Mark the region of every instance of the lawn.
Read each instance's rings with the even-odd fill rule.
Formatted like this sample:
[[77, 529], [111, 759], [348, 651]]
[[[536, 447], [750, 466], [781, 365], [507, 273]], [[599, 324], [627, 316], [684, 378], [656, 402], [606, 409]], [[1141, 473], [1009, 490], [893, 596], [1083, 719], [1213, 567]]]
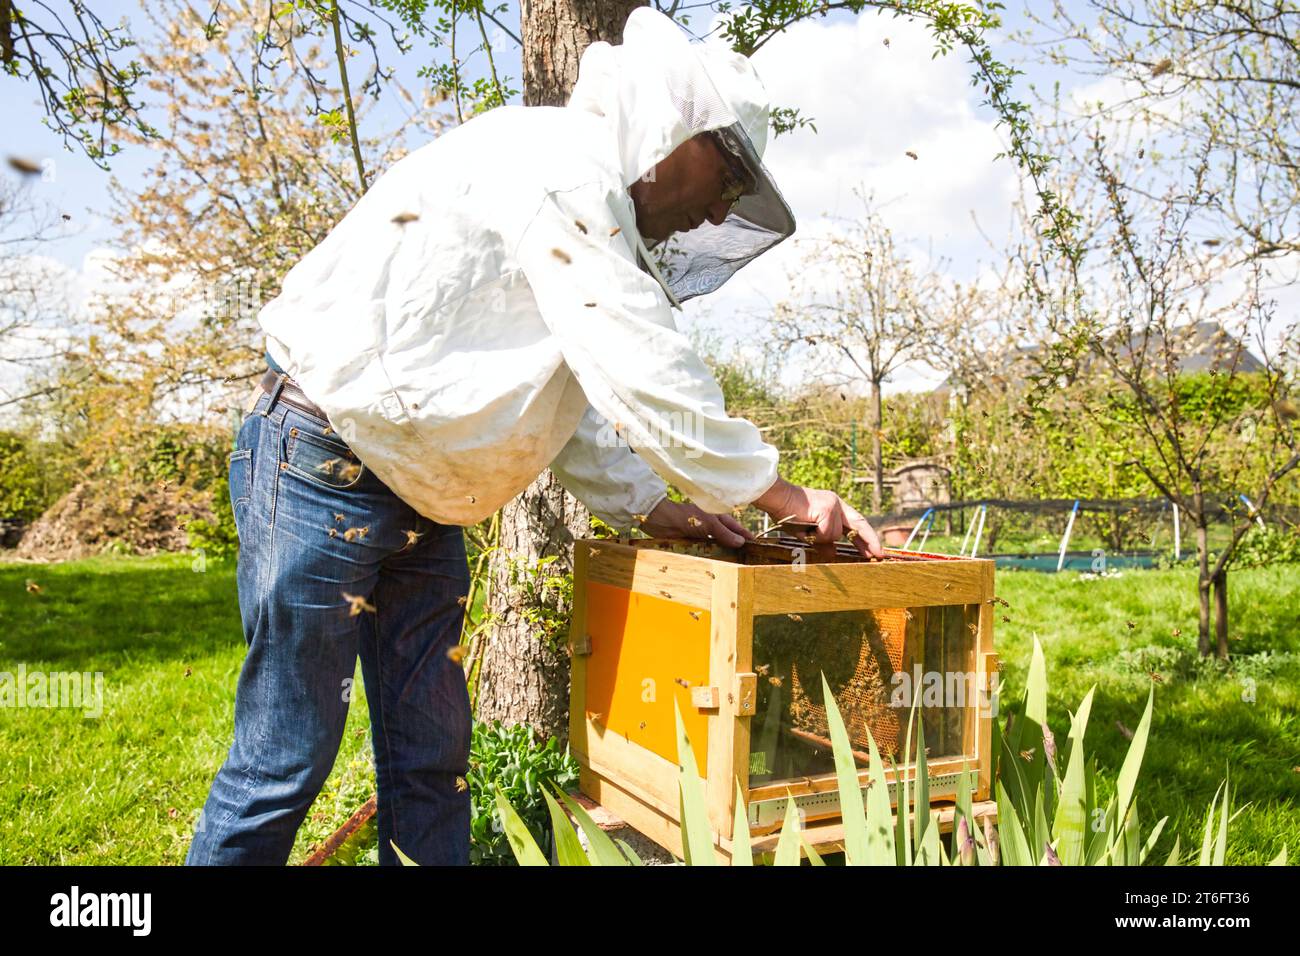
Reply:
[[[231, 742], [234, 688], [244, 648], [237, 612], [233, 565], [193, 569], [188, 555], [151, 558], [105, 558], [54, 565], [0, 564], [0, 670], [104, 672], [104, 714], [94, 719], [68, 708], [0, 710], [0, 863], [181, 863], [210, 781]], [[1059, 743], [1066, 741], [1068, 715], [1092, 685], [1097, 685], [1087, 743], [1104, 775], [1112, 780], [1129, 743], [1120, 727], [1136, 727], [1151, 684], [1157, 689], [1154, 722], [1138, 791], [1145, 829], [1161, 814], [1171, 817], [1160, 845], [1166, 852], [1176, 831], [1185, 847], [1198, 843], [1203, 813], [1225, 773], [1231, 773], [1236, 806], [1251, 803], [1233, 823], [1229, 863], [1266, 863], [1286, 842], [1292, 860], [1300, 851], [1300, 574], [1295, 565], [1236, 572], [1231, 577], [1233, 667], [1225, 673], [1195, 663], [1195, 578], [1189, 569], [1131, 572], [1102, 580], [1027, 572], [999, 572], [997, 591], [1012, 606], [999, 609], [996, 636], [1011, 694], [1019, 694], [1035, 633], [1047, 652], [1052, 727]], [[291, 862], [298, 862], [370, 795], [372, 784], [364, 693], [359, 673], [346, 735], [335, 770], [299, 834]]]

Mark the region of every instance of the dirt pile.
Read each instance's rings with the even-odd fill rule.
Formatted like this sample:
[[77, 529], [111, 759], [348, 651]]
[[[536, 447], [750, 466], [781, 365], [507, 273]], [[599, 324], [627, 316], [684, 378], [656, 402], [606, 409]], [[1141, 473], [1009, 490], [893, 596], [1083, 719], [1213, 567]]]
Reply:
[[135, 554], [148, 554], [184, 550], [188, 544], [184, 525], [191, 519], [213, 517], [206, 495], [187, 488], [178, 488], [167, 485], [125, 485], [107, 478], [80, 482], [27, 529], [13, 555], [19, 558], [45, 561], [83, 558], [117, 550]]

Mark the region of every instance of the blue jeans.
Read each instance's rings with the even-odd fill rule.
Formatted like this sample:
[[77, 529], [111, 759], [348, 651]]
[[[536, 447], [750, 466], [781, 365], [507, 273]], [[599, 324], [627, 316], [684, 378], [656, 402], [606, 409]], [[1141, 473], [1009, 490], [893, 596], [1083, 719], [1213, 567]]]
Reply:
[[345, 725], [358, 653], [369, 707], [376, 776], [380, 864], [398, 863], [390, 841], [419, 864], [468, 864], [471, 798], [464, 784], [471, 740], [470, 704], [462, 667], [446, 655], [459, 641], [469, 580], [462, 528], [437, 524], [413, 511], [360, 462], [324, 421], [264, 394], [244, 420], [229, 465], [230, 496], [240, 543], [237, 582], [247, 652], [236, 688], [233, 744], [211, 787], [187, 856], [187, 864], [285, 864], [298, 829], [333, 767]]

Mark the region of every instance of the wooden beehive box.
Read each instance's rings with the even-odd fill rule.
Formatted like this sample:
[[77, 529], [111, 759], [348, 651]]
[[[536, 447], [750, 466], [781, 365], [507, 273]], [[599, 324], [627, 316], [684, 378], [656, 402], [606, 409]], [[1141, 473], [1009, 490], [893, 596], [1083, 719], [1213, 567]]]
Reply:
[[788, 794], [793, 796], [811, 844], [834, 842], [840, 812], [821, 681], [824, 672], [844, 719], [859, 765], [859, 780], [867, 786], [868, 729], [886, 761], [899, 764], [888, 776], [892, 800], [899, 775], [912, 776], [913, 766], [902, 758], [909, 710], [919, 682], [932, 803], [955, 802], [958, 775], [964, 766], [975, 772], [974, 801], [990, 796], [991, 691], [998, 663], [993, 648], [993, 561], [889, 550], [884, 561], [865, 561], [848, 545], [809, 547], [792, 538], [728, 549], [707, 541], [587, 540], [575, 544], [570, 745], [581, 767], [581, 791], [675, 854], [681, 855], [675, 702], [679, 705], [703, 780], [719, 858], [729, 858], [737, 785], [744, 796], [752, 836], [779, 830]]

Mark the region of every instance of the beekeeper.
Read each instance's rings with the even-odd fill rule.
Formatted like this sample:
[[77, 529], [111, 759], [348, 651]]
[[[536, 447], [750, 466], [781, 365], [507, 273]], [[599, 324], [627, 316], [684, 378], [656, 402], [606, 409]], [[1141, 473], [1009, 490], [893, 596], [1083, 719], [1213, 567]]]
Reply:
[[[234, 740], [200, 816], [187, 863], [285, 863], [301, 822], [334, 765], [359, 654], [373, 732], [380, 862], [395, 863], [394, 844], [418, 863], [466, 863], [471, 802], [465, 785], [472, 718], [463, 673], [446, 651], [458, 642], [469, 581], [461, 527], [487, 519], [547, 469], [606, 523], [662, 536], [708, 536], [735, 547], [751, 536], [730, 512], [750, 503], [774, 517], [816, 522], [822, 541], [849, 535], [865, 553], [881, 553], [868, 522], [831, 492], [798, 487], [778, 478], [776, 451], [750, 422], [728, 416], [719, 387], [674, 321], [672, 307], [718, 288], [736, 271], [794, 232], [794, 218], [761, 162], [769, 121], [769, 101], [749, 60], [719, 45], [692, 43], [665, 15], [640, 7], [629, 16], [621, 45], [595, 43], [587, 49], [567, 108], [503, 106], [471, 120], [395, 163], [326, 237], [287, 274], [280, 295], [260, 311], [270, 366], [230, 458], [230, 494], [240, 541], [238, 584], [247, 652], [236, 691]], [[691, 499], [688, 505], [666, 498], [666, 480]]]

